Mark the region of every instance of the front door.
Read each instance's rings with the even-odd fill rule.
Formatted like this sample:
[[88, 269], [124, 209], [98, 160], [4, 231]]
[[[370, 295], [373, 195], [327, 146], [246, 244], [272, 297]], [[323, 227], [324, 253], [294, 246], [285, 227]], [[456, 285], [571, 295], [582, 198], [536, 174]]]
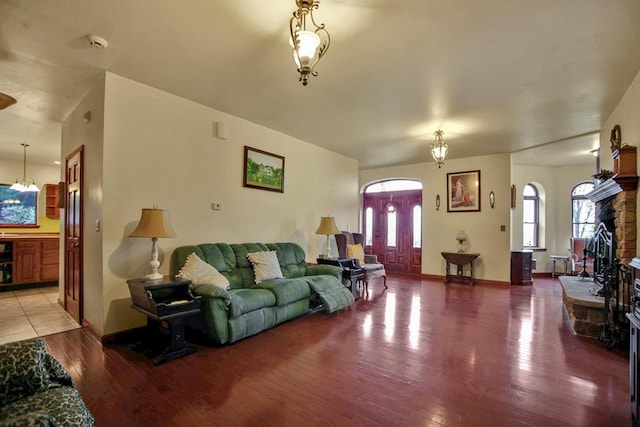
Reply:
[[419, 274], [421, 270], [421, 224], [422, 190], [406, 190], [402, 191], [371, 193], [365, 193], [363, 197], [363, 209], [365, 216], [363, 223], [367, 230], [367, 218], [372, 222], [371, 226], [372, 234], [366, 243], [365, 252], [377, 255], [380, 262], [384, 264], [387, 271], [401, 273]]
[[66, 158], [66, 173], [65, 182], [66, 186], [65, 213], [65, 308], [78, 323], [82, 324], [83, 312], [83, 304], [82, 300], [83, 286], [82, 238], [82, 181], [83, 147], [82, 145]]

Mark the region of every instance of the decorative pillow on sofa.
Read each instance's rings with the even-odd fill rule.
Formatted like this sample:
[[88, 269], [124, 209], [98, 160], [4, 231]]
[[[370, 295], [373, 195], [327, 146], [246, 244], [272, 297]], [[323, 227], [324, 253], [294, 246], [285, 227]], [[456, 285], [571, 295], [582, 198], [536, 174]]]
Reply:
[[347, 247], [347, 257], [350, 258], [358, 259], [359, 260], [361, 265], [365, 263], [364, 254], [363, 248], [361, 244], [348, 244]]
[[0, 407], [9, 403], [31, 395], [39, 391], [46, 389], [49, 383], [49, 376], [45, 362], [45, 349], [44, 344], [39, 338], [4, 344], [0, 346], [0, 399]]
[[194, 253], [187, 256], [185, 264], [179, 272], [178, 276], [185, 279], [191, 280], [193, 284], [199, 285], [204, 284], [208, 284], [216, 286], [226, 290], [229, 289], [230, 285], [228, 279], [212, 266], [201, 259]]
[[276, 251], [265, 251], [263, 252], [248, 253], [247, 257], [253, 266], [255, 279], [255, 283], [258, 284], [264, 281], [279, 278], [284, 278], [278, 261]]

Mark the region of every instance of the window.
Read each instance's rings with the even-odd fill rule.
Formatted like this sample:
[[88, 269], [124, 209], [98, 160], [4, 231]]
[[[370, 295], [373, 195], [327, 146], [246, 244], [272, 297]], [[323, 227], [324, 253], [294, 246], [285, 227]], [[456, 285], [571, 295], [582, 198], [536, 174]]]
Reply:
[[421, 206], [415, 205], [413, 209], [413, 248], [421, 248]]
[[580, 238], [584, 237], [588, 238], [593, 236], [595, 231], [595, 207], [593, 202], [585, 196], [594, 189], [594, 184], [589, 182], [583, 182], [574, 187], [571, 194], [572, 202], [572, 237]]
[[539, 223], [539, 194], [537, 189], [533, 184], [528, 184], [524, 187], [523, 194], [523, 247], [538, 247], [539, 241], [538, 237]]
[[37, 224], [37, 192], [21, 192], [10, 189], [10, 185], [6, 184], [0, 184], [0, 226], [7, 227], [35, 227]]
[[397, 247], [397, 241], [396, 237], [397, 233], [397, 214], [396, 209], [392, 211], [387, 211], [387, 247]]
[[373, 230], [373, 210], [371, 207], [367, 207], [365, 211], [365, 246], [371, 246], [372, 244]]

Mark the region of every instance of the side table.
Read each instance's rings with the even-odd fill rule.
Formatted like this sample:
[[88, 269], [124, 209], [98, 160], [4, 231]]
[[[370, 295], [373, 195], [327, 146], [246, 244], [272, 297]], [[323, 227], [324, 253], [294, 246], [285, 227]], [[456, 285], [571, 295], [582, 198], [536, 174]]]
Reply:
[[[473, 286], [475, 282], [474, 273], [474, 261], [479, 257], [478, 253], [443, 252], [442, 252], [441, 253], [446, 262], [446, 274], [444, 282], [446, 284], [453, 280], [460, 280], [466, 282], [471, 286]], [[456, 275], [450, 274], [450, 264], [456, 265], [457, 269]], [[464, 275], [464, 266], [468, 264], [470, 265], [470, 275]]]
[[364, 277], [364, 268], [359, 267], [357, 259], [347, 258], [317, 258], [317, 264], [323, 264], [341, 267], [342, 271], [342, 281], [345, 286], [350, 289], [355, 299], [360, 299], [357, 290], [357, 282], [362, 280]]
[[567, 275], [568, 264], [571, 260], [572, 259], [568, 256], [555, 255], [551, 255], [550, 258], [552, 261], [552, 278], [553, 278], [557, 275], [556, 270], [556, 262], [561, 260], [564, 264], [564, 269], [563, 271], [564, 275]]
[[[134, 350], [141, 351], [152, 358], [155, 366], [180, 357], [197, 352], [196, 348], [187, 345], [185, 339], [185, 326], [184, 322], [187, 317], [200, 313], [201, 297], [193, 295], [191, 291], [191, 281], [171, 278], [170, 276], [165, 276], [161, 279], [153, 280], [144, 278], [127, 281], [132, 299], [132, 307], [147, 316], [147, 325], [144, 339], [134, 345]], [[169, 335], [169, 344], [163, 349], [164, 343], [158, 332]]]

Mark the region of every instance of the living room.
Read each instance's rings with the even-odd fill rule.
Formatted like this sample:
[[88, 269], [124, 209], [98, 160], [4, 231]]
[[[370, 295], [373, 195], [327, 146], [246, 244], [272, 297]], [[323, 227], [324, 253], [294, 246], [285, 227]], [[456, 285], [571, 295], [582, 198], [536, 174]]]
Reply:
[[[440, 251], [456, 249], [455, 233], [462, 228], [467, 232], [472, 249], [482, 255], [475, 274], [482, 283], [508, 287], [510, 249], [521, 247], [522, 189], [529, 182], [541, 183], [546, 193], [544, 244], [546, 251], [538, 254], [538, 272], [550, 272], [549, 255], [567, 254], [570, 231], [570, 191], [578, 182], [591, 180], [596, 163], [571, 166], [527, 166], [514, 163], [515, 154], [508, 152], [468, 156], [460, 155], [447, 159], [441, 169], [422, 157], [420, 162], [363, 168], [356, 159], [229, 113], [122, 76], [112, 71], [99, 72], [87, 94], [82, 95], [59, 126], [61, 161], [76, 148], [84, 146], [83, 208], [84, 236], [84, 323], [98, 336], [106, 339], [144, 324], [146, 318], [132, 309], [126, 279], [145, 276], [149, 268], [149, 240], [128, 238], [140, 219], [140, 209], [156, 206], [169, 211], [177, 237], [160, 240], [161, 272], [167, 273], [169, 256], [177, 246], [206, 242], [289, 241], [301, 244], [311, 262], [322, 252], [326, 237], [314, 234], [322, 215], [332, 215], [341, 230], [361, 228], [361, 192], [368, 183], [395, 178], [417, 179], [423, 184], [423, 223], [422, 276], [443, 277], [444, 265]], [[623, 142], [636, 145], [640, 131], [636, 118], [640, 110], [640, 82], [637, 76], [611, 112], [599, 119], [598, 138], [601, 168], [612, 169], [609, 146], [610, 131], [617, 123], [623, 130]], [[285, 182], [283, 194], [242, 187], [243, 150], [247, 145], [285, 157]], [[446, 208], [447, 172], [481, 170], [481, 211], [473, 213], [448, 213]], [[60, 167], [28, 162], [28, 171], [39, 184], [60, 182], [63, 176]], [[23, 172], [21, 159], [0, 159], [1, 182], [11, 182]], [[227, 131], [224, 139], [216, 136], [215, 123], [223, 123]], [[310, 85], [332, 72], [339, 72], [339, 67], [324, 70]], [[257, 103], [248, 91], [239, 95], [248, 103]], [[516, 187], [515, 209], [511, 207], [511, 185]], [[308, 126], [331, 126], [331, 119], [327, 119]], [[436, 210], [435, 199], [439, 194], [444, 205]], [[489, 192], [495, 194], [495, 207], [490, 207]], [[212, 210], [213, 202], [222, 203], [222, 210]], [[421, 141], [421, 150], [427, 151], [429, 142]], [[454, 136], [448, 143], [454, 152]]]

